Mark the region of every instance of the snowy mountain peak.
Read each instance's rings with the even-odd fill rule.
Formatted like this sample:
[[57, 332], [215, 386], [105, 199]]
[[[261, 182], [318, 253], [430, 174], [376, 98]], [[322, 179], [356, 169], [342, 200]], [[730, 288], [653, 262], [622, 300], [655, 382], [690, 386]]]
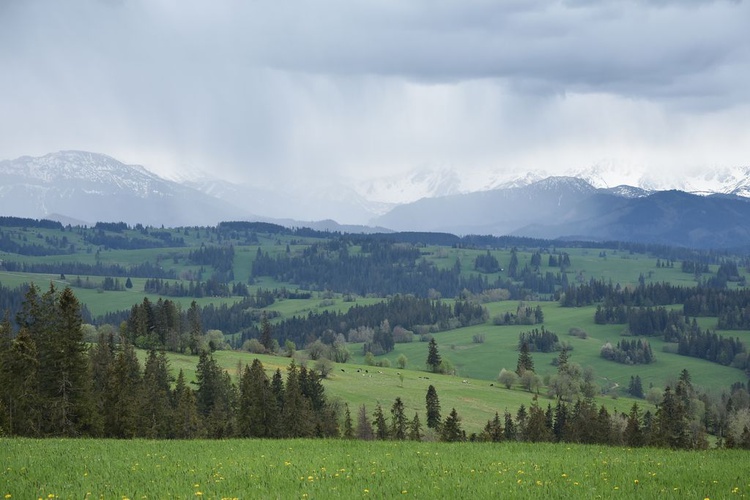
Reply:
[[107, 155], [80, 151], [61, 151], [38, 157], [25, 156], [14, 160], [0, 161], [0, 175], [9, 180], [22, 179], [26, 183], [37, 183], [43, 186], [66, 186], [109, 193], [125, 190], [135, 193], [139, 196], [144, 197], [164, 191], [163, 186], [165, 181], [141, 166], [127, 165]]

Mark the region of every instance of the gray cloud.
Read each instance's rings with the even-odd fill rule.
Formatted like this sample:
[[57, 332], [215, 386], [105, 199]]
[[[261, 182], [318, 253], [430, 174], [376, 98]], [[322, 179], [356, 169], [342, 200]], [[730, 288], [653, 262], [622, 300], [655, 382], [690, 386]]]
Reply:
[[0, 158], [74, 148], [95, 150], [161, 170], [188, 164], [263, 183], [336, 174], [360, 177], [424, 166], [485, 167], [525, 169], [585, 166], [604, 157], [670, 167], [706, 161], [712, 165], [747, 162], [750, 139], [747, 122], [750, 73], [750, 6], [743, 2], [660, 2], [426, 1], [258, 1], [80, 0], [71, 2], [10, 0], [0, 3], [0, 110]]

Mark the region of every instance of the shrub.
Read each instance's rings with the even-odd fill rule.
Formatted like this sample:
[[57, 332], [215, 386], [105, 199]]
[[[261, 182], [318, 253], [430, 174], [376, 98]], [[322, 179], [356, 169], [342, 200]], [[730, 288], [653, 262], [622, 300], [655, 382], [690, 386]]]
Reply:
[[259, 340], [253, 338], [245, 341], [242, 346], [242, 350], [245, 351], [256, 354], [262, 354], [266, 352], [265, 348]]

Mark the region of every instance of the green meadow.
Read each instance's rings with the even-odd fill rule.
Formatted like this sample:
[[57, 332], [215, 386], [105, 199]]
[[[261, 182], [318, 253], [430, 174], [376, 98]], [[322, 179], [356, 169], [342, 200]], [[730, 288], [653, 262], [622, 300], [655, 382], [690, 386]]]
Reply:
[[281, 499], [376, 498], [627, 498], [710, 499], [744, 497], [750, 493], [750, 481], [746, 469], [747, 452], [731, 450], [715, 450], [696, 452], [557, 444], [487, 443], [381, 442], [326, 440], [120, 441], [116, 440], [0, 439], [0, 495], [7, 499], [170, 499], [204, 498], [213, 499], [277, 498]]

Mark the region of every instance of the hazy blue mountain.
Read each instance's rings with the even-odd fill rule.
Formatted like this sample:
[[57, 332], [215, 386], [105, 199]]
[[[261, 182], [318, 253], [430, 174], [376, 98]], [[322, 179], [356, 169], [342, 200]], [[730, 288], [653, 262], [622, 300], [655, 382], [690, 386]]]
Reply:
[[375, 220], [378, 224], [397, 230], [444, 231], [459, 234], [509, 234], [536, 238], [633, 241], [703, 248], [729, 248], [750, 246], [750, 200], [739, 196], [719, 194], [703, 196], [673, 190], [650, 193], [636, 188], [624, 187], [597, 189], [581, 179], [555, 177], [522, 187], [423, 200], [396, 208], [388, 214]]

